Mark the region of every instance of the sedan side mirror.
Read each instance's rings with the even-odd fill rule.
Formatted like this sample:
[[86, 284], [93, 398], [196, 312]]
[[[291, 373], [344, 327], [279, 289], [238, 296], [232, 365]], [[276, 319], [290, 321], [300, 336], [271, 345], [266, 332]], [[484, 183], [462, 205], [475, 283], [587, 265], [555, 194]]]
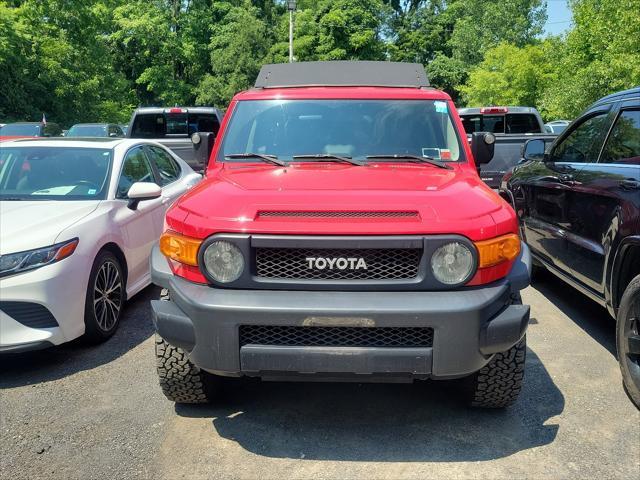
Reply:
[[471, 140], [471, 149], [473, 157], [477, 165], [486, 164], [490, 162], [494, 155], [495, 142], [496, 138], [492, 133], [484, 132], [473, 132]]
[[526, 141], [523, 147], [522, 152], [522, 156], [524, 160], [529, 161], [543, 161], [545, 154], [545, 148], [546, 148], [544, 140], [540, 139], [531, 139]]
[[128, 191], [127, 195], [129, 200], [128, 207], [133, 210], [136, 210], [140, 201], [155, 199], [160, 197], [162, 193], [161, 187], [154, 183], [150, 182], [137, 182], [132, 184]]

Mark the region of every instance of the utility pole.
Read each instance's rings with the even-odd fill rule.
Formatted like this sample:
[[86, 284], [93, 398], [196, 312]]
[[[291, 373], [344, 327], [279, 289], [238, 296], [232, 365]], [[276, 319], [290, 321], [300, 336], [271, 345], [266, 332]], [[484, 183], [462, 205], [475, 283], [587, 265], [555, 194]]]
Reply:
[[287, 6], [289, 13], [289, 63], [293, 63], [293, 14], [296, 9], [296, 0], [287, 0]]

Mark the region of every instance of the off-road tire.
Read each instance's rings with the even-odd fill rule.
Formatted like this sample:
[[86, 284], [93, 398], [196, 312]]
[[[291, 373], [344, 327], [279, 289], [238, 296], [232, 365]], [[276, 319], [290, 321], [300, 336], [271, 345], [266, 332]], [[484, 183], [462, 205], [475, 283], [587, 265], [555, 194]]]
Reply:
[[640, 374], [639, 355], [627, 354], [628, 346], [623, 345], [623, 342], [629, 342], [628, 335], [640, 335], [640, 275], [633, 278], [625, 290], [621, 299], [617, 317], [616, 338], [618, 358], [625, 389], [629, 397], [639, 410], [640, 408]]
[[484, 408], [503, 408], [515, 403], [521, 391], [524, 377], [526, 350], [526, 335], [514, 346], [505, 352], [495, 354], [491, 361], [479, 371], [467, 379], [467, 384], [470, 406]]
[[[170, 400], [176, 403], [186, 403], [193, 404], [210, 402], [214, 392], [214, 378], [209, 374], [201, 370], [189, 360], [188, 354], [181, 348], [172, 345], [156, 334], [155, 349], [157, 371], [161, 388], [165, 396]], [[170, 299], [168, 290], [162, 289], [159, 300], [166, 301]]]
[[180, 348], [169, 344], [157, 334], [155, 347], [157, 371], [161, 388], [165, 396], [170, 400], [176, 403], [186, 403], [190, 404], [207, 403], [211, 401], [213, 392], [213, 380], [210, 375], [201, 370], [190, 361], [186, 352]]

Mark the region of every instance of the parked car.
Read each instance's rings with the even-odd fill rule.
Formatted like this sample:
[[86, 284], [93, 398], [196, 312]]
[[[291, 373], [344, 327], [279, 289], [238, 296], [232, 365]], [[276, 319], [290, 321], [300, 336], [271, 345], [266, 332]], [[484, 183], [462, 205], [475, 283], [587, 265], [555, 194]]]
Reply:
[[526, 143], [524, 154], [527, 163], [515, 168], [501, 193], [509, 198], [519, 218], [523, 237], [531, 249], [535, 264], [546, 269], [605, 307], [617, 321], [617, 336], [618, 354], [624, 382], [636, 405], [640, 405], [640, 232], [640, 87], [604, 97], [591, 106], [546, 150], [541, 140], [532, 140]]
[[[146, 107], [136, 109], [132, 115], [126, 137], [152, 139], [166, 146], [188, 163], [193, 168], [199, 171], [205, 168], [213, 141], [219, 130], [221, 117], [219, 110], [209, 107], [177, 107], [168, 108]], [[208, 140], [206, 145], [201, 144], [202, 139]], [[206, 138], [207, 133], [211, 135], [211, 139]]]
[[465, 398], [474, 406], [503, 407], [517, 400], [524, 374], [529, 307], [522, 304], [519, 292], [529, 284], [530, 257], [526, 246], [521, 245], [516, 218], [510, 206], [478, 179], [475, 164], [490, 161], [494, 135], [476, 131], [469, 146], [449, 95], [430, 87], [423, 65], [388, 62], [303, 62], [263, 66], [253, 89], [233, 97], [203, 181], [167, 211], [166, 229], [152, 255], [152, 281], [164, 288], [161, 300], [151, 302], [158, 335], [156, 350], [159, 379], [165, 396], [175, 402], [205, 402], [215, 397], [221, 376], [251, 376], [265, 379], [335, 379], [357, 381], [403, 381], [463, 378]]
[[127, 124], [121, 124], [120, 127], [125, 135], [126, 136], [128, 131], [129, 125]]
[[62, 130], [58, 124], [49, 122], [45, 123], [41, 122], [17, 122], [7, 124], [0, 128], [0, 141], [22, 138], [53, 137], [61, 136]]
[[457, 109], [468, 137], [476, 131], [486, 131], [494, 133], [496, 138], [493, 158], [491, 162], [481, 166], [480, 173], [481, 179], [492, 188], [497, 189], [503, 176], [520, 161], [522, 148], [525, 142], [533, 136], [537, 138], [543, 138], [545, 142], [551, 143], [556, 135], [547, 133], [541, 117], [536, 108], [512, 106], [504, 107], [496, 107], [466, 108]]
[[198, 182], [200, 178], [188, 165], [164, 147], [154, 142], [120, 139], [60, 140], [16, 140], [0, 149], [0, 291], [0, 352], [17, 352], [61, 344], [83, 335], [92, 341], [102, 341], [112, 336], [118, 326], [124, 302], [150, 283], [149, 252], [161, 234], [165, 212], [174, 200]]
[[106, 123], [82, 123], [73, 125], [65, 135], [67, 137], [108, 137], [115, 138], [124, 137], [125, 134], [119, 125]]
[[555, 121], [549, 122], [545, 124], [545, 130], [549, 133], [555, 134], [557, 135], [563, 132], [569, 125], [572, 122], [568, 120], [557, 120]]

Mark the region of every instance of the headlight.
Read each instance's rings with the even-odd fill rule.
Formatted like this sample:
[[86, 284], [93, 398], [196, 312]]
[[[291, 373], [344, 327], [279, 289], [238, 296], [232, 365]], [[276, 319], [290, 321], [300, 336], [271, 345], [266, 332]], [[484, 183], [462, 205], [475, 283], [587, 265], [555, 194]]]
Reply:
[[431, 266], [433, 273], [437, 280], [444, 284], [451, 285], [460, 284], [469, 279], [474, 267], [474, 260], [472, 252], [465, 244], [458, 242], [452, 242], [441, 246], [433, 254], [431, 260]]
[[51, 246], [33, 250], [3, 255], [0, 256], [0, 277], [38, 268], [61, 260], [71, 255], [75, 250], [79, 241], [77, 238]]
[[219, 240], [211, 243], [204, 251], [203, 260], [206, 268], [210, 276], [219, 283], [228, 283], [237, 280], [241, 275], [244, 269], [245, 264], [243, 255], [239, 248], [230, 242]]

